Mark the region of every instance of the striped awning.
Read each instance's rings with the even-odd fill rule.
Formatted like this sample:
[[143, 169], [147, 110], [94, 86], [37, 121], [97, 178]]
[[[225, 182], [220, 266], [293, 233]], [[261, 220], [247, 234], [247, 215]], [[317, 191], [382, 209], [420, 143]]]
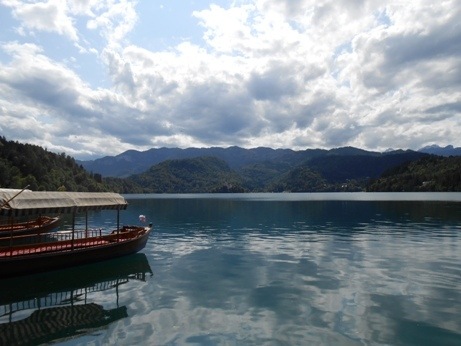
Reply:
[[50, 214], [80, 212], [90, 210], [96, 210], [111, 209], [122, 210], [127, 208], [127, 203], [122, 195], [115, 193], [75, 192], [57, 192], [24, 190], [0, 189], [0, 215], [14, 216], [40, 214]]

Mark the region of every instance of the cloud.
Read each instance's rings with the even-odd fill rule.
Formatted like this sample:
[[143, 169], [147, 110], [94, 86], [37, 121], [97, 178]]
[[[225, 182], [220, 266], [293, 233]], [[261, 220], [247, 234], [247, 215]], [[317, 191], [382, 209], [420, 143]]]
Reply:
[[7, 6], [11, 6], [13, 10], [12, 13], [22, 24], [23, 28], [34, 30], [56, 33], [60, 35], [64, 35], [73, 41], [78, 41], [78, 33], [73, 25], [72, 20], [68, 15], [68, 11], [66, 1], [54, 0], [50, 0], [47, 2], [25, 3], [20, 1], [6, 1], [2, 3]]
[[[84, 92], [91, 93], [84, 83], [78, 76], [63, 65], [57, 64], [43, 55], [41, 48], [32, 44], [25, 44], [11, 43], [4, 46], [5, 51], [9, 52], [13, 57], [11, 64], [4, 68], [0, 75], [0, 81], [5, 84], [19, 96], [25, 103], [34, 104], [44, 108], [64, 110], [63, 116], [76, 111], [76, 107], [82, 109], [85, 101], [82, 97]], [[85, 113], [80, 112], [82, 116]]]
[[[230, 145], [284, 147], [296, 149], [352, 145], [372, 150], [382, 150], [397, 146], [415, 149], [431, 143], [461, 145], [456, 133], [460, 128], [459, 106], [461, 74], [460, 53], [461, 31], [458, 22], [461, 5], [453, 0], [433, 6], [424, 1], [406, 3], [368, 0], [346, 1], [281, 1], [269, 0], [241, 1], [226, 6], [202, 4], [190, 13], [203, 35], [201, 39], [174, 41], [160, 49], [140, 45], [149, 37], [138, 38], [137, 22], [147, 23], [151, 13], [137, 12], [136, 2], [126, 1], [25, 2], [2, 1], [1, 11], [9, 11], [18, 30], [5, 32], [1, 38], [3, 54], [0, 58], [0, 88], [2, 95], [0, 119], [4, 123], [19, 112], [42, 130], [40, 135], [18, 136], [35, 144], [47, 143], [46, 148], [57, 147], [78, 156], [116, 154], [131, 148], [143, 150], [155, 146], [226, 146]], [[67, 47], [66, 42], [76, 49], [71, 51], [51, 49], [58, 46]], [[4, 131], [21, 125], [1, 125]], [[46, 41], [47, 34], [58, 34], [52, 41]], [[99, 139], [107, 137], [106, 145]], [[149, 33], [143, 26], [142, 34]]]
[[[102, 136], [106, 137], [105, 141], [119, 146], [124, 143], [129, 143], [126, 148], [130, 147], [134, 133], [138, 133], [139, 126], [135, 121], [140, 118], [141, 112], [135, 108], [124, 98], [113, 92], [106, 90], [93, 90], [73, 72], [63, 65], [57, 64], [43, 55], [41, 49], [34, 45], [9, 44], [3, 48], [14, 57], [9, 66], [3, 69], [0, 75], [1, 90], [21, 100], [22, 106], [11, 103], [4, 107], [3, 115], [9, 116], [23, 112], [22, 117], [28, 119], [33, 116], [34, 129], [38, 132], [31, 133], [26, 139], [36, 138], [37, 143], [43, 143], [48, 140], [47, 136], [59, 138], [69, 137], [74, 140], [62, 140], [71, 147], [75, 147], [78, 142], [83, 152], [99, 152], [110, 149], [110, 144], [101, 148], [98, 138]], [[57, 140], [51, 145], [46, 145], [50, 150], [61, 148]], [[87, 143], [80, 141], [84, 138], [88, 139]], [[5, 125], [5, 129], [10, 129], [10, 125]], [[151, 131], [155, 135], [159, 131]], [[13, 121], [11, 128], [15, 129]], [[144, 136], [138, 134], [140, 139]], [[138, 138], [137, 143], [142, 144]]]
[[105, 1], [102, 5], [97, 3], [94, 4], [94, 10], [97, 11], [93, 18], [89, 19], [87, 22], [87, 28], [93, 30], [99, 30], [100, 34], [105, 38], [110, 45], [119, 44], [133, 28], [137, 20], [137, 15], [135, 9], [135, 2], [122, 0], [120, 1]]
[[[251, 96], [252, 96], [257, 100], [270, 100], [277, 101], [284, 96], [293, 96], [298, 88], [296, 81], [290, 74], [290, 68], [285, 69], [276, 67], [272, 70], [267, 71], [261, 74], [253, 72], [248, 82], [248, 90]], [[288, 76], [285, 72], [288, 72]]]

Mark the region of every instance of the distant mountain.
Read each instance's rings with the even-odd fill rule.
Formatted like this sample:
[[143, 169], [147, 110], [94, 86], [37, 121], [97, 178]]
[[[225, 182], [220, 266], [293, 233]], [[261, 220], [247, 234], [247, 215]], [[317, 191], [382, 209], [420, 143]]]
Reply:
[[420, 149], [417, 151], [424, 153], [442, 156], [448, 157], [449, 156], [461, 156], [461, 147], [456, 147], [456, 148], [451, 145], [449, 145], [445, 147], [441, 147], [437, 145], [430, 145], [432, 146], [427, 146]]
[[397, 151], [380, 154], [381, 153], [370, 153], [345, 150], [338, 153], [344, 153], [344, 155], [334, 155], [330, 153], [327, 155], [313, 158], [300, 164], [300, 165], [270, 182], [265, 190], [274, 192], [283, 191], [300, 192], [363, 191], [370, 180], [378, 178], [385, 172], [400, 165], [412, 162], [429, 155], [412, 151]]
[[189, 148], [185, 149], [175, 148], [155, 148], [144, 151], [129, 150], [116, 156], [110, 156], [90, 161], [78, 161], [85, 169], [91, 172], [100, 174], [106, 177], [126, 177], [146, 171], [150, 167], [166, 160], [174, 160], [199, 157], [205, 156], [210, 157], [215, 157], [224, 161], [228, 164], [231, 169], [240, 170], [251, 169], [256, 165], [275, 165], [279, 167], [283, 167], [282, 171], [288, 171], [303, 162], [314, 158], [328, 156], [380, 156], [382, 153], [369, 151], [352, 147], [335, 148], [330, 150], [318, 149], [308, 149], [299, 151], [295, 151], [290, 149], [274, 149], [262, 147], [247, 149], [235, 147], [223, 148], [216, 147], [208, 148]]
[[0, 136], [0, 187], [20, 188], [28, 185], [33, 190], [102, 191], [115, 191], [121, 193], [149, 193], [263, 192], [373, 191], [461, 191], [461, 155], [456, 155], [460, 148], [431, 146], [424, 150], [452, 156], [447, 157], [408, 150], [390, 150], [383, 153], [368, 151], [352, 147], [337, 148], [329, 150], [319, 149], [295, 150], [262, 148], [246, 149], [237, 147], [223, 148], [190, 148], [186, 149], [170, 148], [153, 149], [143, 152], [131, 150], [113, 157], [106, 157], [98, 160], [77, 162], [64, 154], [53, 154], [37, 146], [8, 141]]
[[130, 150], [116, 156], [108, 156], [103, 158], [90, 161], [78, 161], [87, 170], [94, 173], [98, 173], [106, 177], [126, 177], [146, 171], [150, 167], [166, 160], [175, 160], [200, 157], [204, 156], [211, 157], [215, 157], [224, 161], [228, 164], [231, 169], [239, 169], [243, 167], [266, 162], [276, 162], [287, 167], [293, 167], [300, 162], [320, 155], [324, 155], [329, 151], [320, 149], [309, 149], [302, 151], [296, 151], [289, 149], [274, 149], [261, 147], [259, 148], [247, 149], [235, 147], [223, 148], [216, 147], [208, 148], [189, 148], [185, 149], [175, 148], [155, 148], [144, 151], [140, 151]]
[[195, 158], [176, 160], [166, 160], [152, 167], [144, 173], [130, 176], [127, 180], [131, 181], [138, 185], [143, 187], [143, 193], [203, 193], [226, 192], [244, 192], [241, 179], [224, 161], [213, 157], [199, 157]]
[[331, 156], [379, 156], [382, 154], [378, 152], [369, 151], [353, 147], [347, 146], [348, 147], [343, 147], [331, 149], [326, 152], [326, 155]]
[[327, 182], [325, 178], [319, 173], [310, 169], [305, 166], [300, 166], [283, 175], [277, 180], [271, 183], [266, 189], [266, 191], [273, 192], [326, 192], [335, 190], [335, 187]]
[[360, 180], [378, 177], [390, 168], [419, 159], [427, 154], [415, 152], [410, 150], [404, 151], [398, 150], [381, 154], [377, 153], [372, 155], [367, 155], [363, 153], [347, 155], [338, 155], [334, 156], [330, 155], [313, 158], [305, 164], [312, 170], [318, 172], [330, 183], [341, 183], [351, 179]]
[[[129, 193], [131, 189], [147, 193], [239, 192], [278, 192], [282, 191], [301, 192], [330, 191], [362, 191], [370, 179], [378, 178], [382, 173], [399, 165], [416, 160], [429, 154], [401, 150], [383, 153], [371, 152], [351, 147], [328, 150], [318, 150], [298, 151], [286, 150], [282, 151], [263, 148], [249, 150], [233, 147], [228, 149], [212, 150], [215, 154], [225, 157], [229, 162], [214, 156], [199, 156], [190, 158], [170, 159], [157, 163], [144, 172], [135, 174], [125, 178], [106, 178], [106, 183], [113, 179], [123, 179], [115, 182], [118, 189], [122, 189], [121, 184], [128, 189], [124, 193]], [[203, 149], [177, 150], [178, 155], [197, 155], [211, 151]], [[175, 151], [164, 151], [160, 150], [159, 154], [171, 153]], [[133, 167], [137, 162], [130, 161]]]
[[461, 191], [461, 157], [457, 156], [443, 157], [444, 156], [427, 155], [420, 159], [403, 164], [387, 171], [378, 179], [370, 181], [366, 191], [383, 191], [400, 192], [405, 191], [420, 192], [424, 191], [437, 192], [457, 192]]

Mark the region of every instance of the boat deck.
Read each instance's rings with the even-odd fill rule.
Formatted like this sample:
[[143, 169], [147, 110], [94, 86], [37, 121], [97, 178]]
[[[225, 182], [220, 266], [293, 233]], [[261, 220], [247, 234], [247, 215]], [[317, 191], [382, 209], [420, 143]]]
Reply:
[[[81, 248], [86, 248], [109, 244], [115, 240], [95, 239], [82, 240], [80, 239], [73, 242], [69, 241], [52, 243], [44, 243], [37, 245], [32, 246], [20, 247], [4, 248], [0, 249], [0, 258], [7, 257], [11, 257], [34, 254], [40, 254], [50, 252], [65, 251], [69, 251]], [[120, 241], [124, 241], [121, 238]]]
[[10, 239], [4, 240], [0, 246], [0, 258], [19, 257], [25, 255], [41, 254], [55, 252], [62, 252], [107, 245], [111, 243], [123, 242], [134, 238], [136, 235], [126, 232], [107, 234], [102, 234], [100, 230], [87, 230], [85, 231], [75, 231], [73, 235], [71, 231], [64, 231], [32, 236], [20, 236], [12, 238], [9, 244]]

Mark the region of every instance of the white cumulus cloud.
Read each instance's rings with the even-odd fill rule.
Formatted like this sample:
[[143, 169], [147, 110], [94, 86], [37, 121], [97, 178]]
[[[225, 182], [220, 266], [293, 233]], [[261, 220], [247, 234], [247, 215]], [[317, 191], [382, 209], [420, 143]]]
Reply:
[[[175, 21], [173, 13], [159, 7], [126, 0], [32, 1], [2, 0], [0, 9], [11, 28], [0, 34], [0, 118], [3, 132], [11, 134], [11, 139], [35, 143], [83, 158], [117, 154], [131, 148], [142, 150], [157, 146], [263, 146], [299, 149], [318, 147], [326, 148], [350, 145], [372, 150], [384, 150], [390, 147], [416, 149], [431, 143], [461, 145], [458, 134], [461, 130], [461, 55], [461, 28], [457, 22], [461, 11], [461, 4], [454, 0], [431, 3], [424, 0], [408, 2], [363, 0], [337, 1], [242, 0], [231, 3], [215, 2], [196, 4], [186, 15], [192, 22]], [[13, 115], [19, 114], [41, 131], [25, 135]], [[165, 30], [162, 47], [150, 45], [150, 36], [161, 37], [162, 26]], [[169, 37], [166, 29], [174, 27], [184, 38]], [[173, 1], [167, 8], [185, 10], [179, 1]], [[172, 16], [159, 23], [168, 12]]]

